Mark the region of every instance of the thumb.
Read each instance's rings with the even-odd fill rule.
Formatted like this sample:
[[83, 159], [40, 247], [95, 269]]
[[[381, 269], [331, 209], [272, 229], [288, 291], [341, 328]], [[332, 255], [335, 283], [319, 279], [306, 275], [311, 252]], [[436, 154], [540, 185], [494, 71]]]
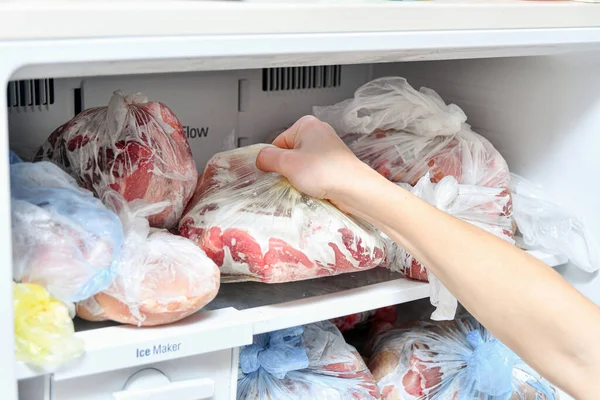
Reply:
[[275, 172], [284, 175], [285, 164], [282, 159], [285, 158], [285, 154], [290, 152], [290, 150], [286, 150], [273, 146], [267, 146], [260, 151], [257, 158], [256, 163], [257, 168], [265, 172]]

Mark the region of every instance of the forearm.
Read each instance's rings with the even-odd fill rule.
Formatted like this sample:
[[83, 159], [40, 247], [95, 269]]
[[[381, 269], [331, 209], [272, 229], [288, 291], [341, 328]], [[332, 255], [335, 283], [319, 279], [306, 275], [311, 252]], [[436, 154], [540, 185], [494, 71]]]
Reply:
[[440, 279], [468, 310], [496, 336], [513, 349], [535, 369], [579, 399], [596, 398], [600, 392], [600, 343], [600, 310], [580, 294], [552, 269], [526, 253], [486, 232], [436, 209], [399, 187], [376, 175], [369, 175], [366, 171], [355, 178], [361, 180], [360, 191], [349, 191], [345, 198], [345, 207], [351, 212], [369, 221], [401, 245]]

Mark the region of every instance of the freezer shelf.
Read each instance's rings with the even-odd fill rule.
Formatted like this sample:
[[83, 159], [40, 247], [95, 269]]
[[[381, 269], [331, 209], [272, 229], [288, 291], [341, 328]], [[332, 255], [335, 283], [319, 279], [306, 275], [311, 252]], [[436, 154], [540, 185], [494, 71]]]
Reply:
[[[178, 323], [160, 327], [144, 328], [122, 325], [112, 322], [90, 322], [76, 319], [76, 335], [85, 341], [86, 353], [81, 359], [60, 367], [55, 371], [33, 368], [23, 363], [17, 363], [17, 380], [54, 372], [56, 380], [68, 379], [108, 371], [215, 351], [250, 344], [254, 334], [305, 324], [428, 297], [430, 286], [426, 283], [408, 280], [382, 267], [367, 271], [312, 280], [279, 284], [263, 284], [254, 282], [223, 284], [216, 299], [202, 311]], [[550, 266], [564, 264], [567, 259], [537, 251], [529, 252]]]
[[568, 2], [540, 2], [513, 0], [439, 0], [428, 2], [405, 2], [378, 0], [330, 1], [257, 1], [243, 2], [163, 0], [159, 1], [111, 1], [103, 0], [80, 2], [57, 0], [10, 2], [0, 5], [0, 40], [33, 39], [121, 37], [205, 35], [284, 34], [416, 31], [581, 28], [599, 26], [600, 9], [592, 4]]

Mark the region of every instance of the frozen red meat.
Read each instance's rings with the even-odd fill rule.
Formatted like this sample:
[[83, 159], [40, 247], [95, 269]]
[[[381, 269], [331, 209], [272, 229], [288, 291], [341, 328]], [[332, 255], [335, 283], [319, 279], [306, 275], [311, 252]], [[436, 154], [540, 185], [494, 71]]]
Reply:
[[437, 93], [427, 88], [416, 90], [402, 77], [385, 77], [370, 82], [357, 89], [353, 98], [331, 106], [313, 108], [315, 115], [322, 120], [331, 124], [358, 157], [391, 181], [414, 184], [428, 172], [433, 183], [438, 183], [444, 176], [453, 176], [462, 184], [509, 188], [510, 176], [506, 162], [489, 141], [471, 130], [464, 112], [454, 104], [446, 105]]
[[378, 384], [383, 400], [439, 399], [444, 400], [472, 399], [489, 400], [554, 400], [559, 398], [556, 390], [471, 317], [455, 321], [439, 323], [422, 322], [400, 325], [381, 333], [374, 338], [370, 346], [372, 354], [369, 360], [369, 367]]
[[370, 322], [393, 323], [397, 320], [396, 306], [390, 306], [349, 315], [332, 319], [331, 322], [342, 332], [347, 332], [359, 326], [364, 325]]
[[150, 204], [166, 201], [170, 204], [159, 213], [149, 217], [152, 227], [170, 228], [176, 225], [193, 193], [197, 180], [197, 173], [192, 154], [181, 124], [175, 115], [165, 104], [155, 101], [151, 102], [141, 93], [124, 96], [116, 91], [107, 106], [87, 109], [55, 130], [36, 154], [36, 160], [52, 160], [77, 179], [79, 184], [101, 196], [106, 189], [116, 190], [128, 201], [141, 199]]
[[369, 225], [344, 214], [328, 202], [309, 197], [295, 190], [284, 177], [274, 173], [264, 173], [256, 168], [256, 156], [265, 145], [256, 145], [217, 154], [208, 163], [201, 177], [198, 190], [179, 226], [180, 233], [196, 243], [220, 266], [223, 282], [254, 280], [271, 283], [293, 281], [360, 271], [375, 267], [383, 261], [384, 253], [382, 243], [377, 232]]

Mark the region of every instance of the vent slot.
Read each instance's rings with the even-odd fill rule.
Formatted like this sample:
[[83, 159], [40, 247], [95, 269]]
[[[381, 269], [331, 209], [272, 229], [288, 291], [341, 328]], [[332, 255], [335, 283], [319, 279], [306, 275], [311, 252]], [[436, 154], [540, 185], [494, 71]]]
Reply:
[[54, 103], [55, 99], [54, 86], [54, 79], [36, 79], [34, 80], [30, 80], [12, 81], [8, 83], [7, 92], [7, 102], [9, 109], [29, 109], [34, 110], [33, 107], [38, 106], [41, 110], [41, 106], [46, 106], [46, 108]]
[[332, 88], [341, 86], [341, 65], [335, 65], [333, 66], [292, 67], [278, 68], [265, 68], [262, 72], [262, 90], [267, 92], [311, 89]]

